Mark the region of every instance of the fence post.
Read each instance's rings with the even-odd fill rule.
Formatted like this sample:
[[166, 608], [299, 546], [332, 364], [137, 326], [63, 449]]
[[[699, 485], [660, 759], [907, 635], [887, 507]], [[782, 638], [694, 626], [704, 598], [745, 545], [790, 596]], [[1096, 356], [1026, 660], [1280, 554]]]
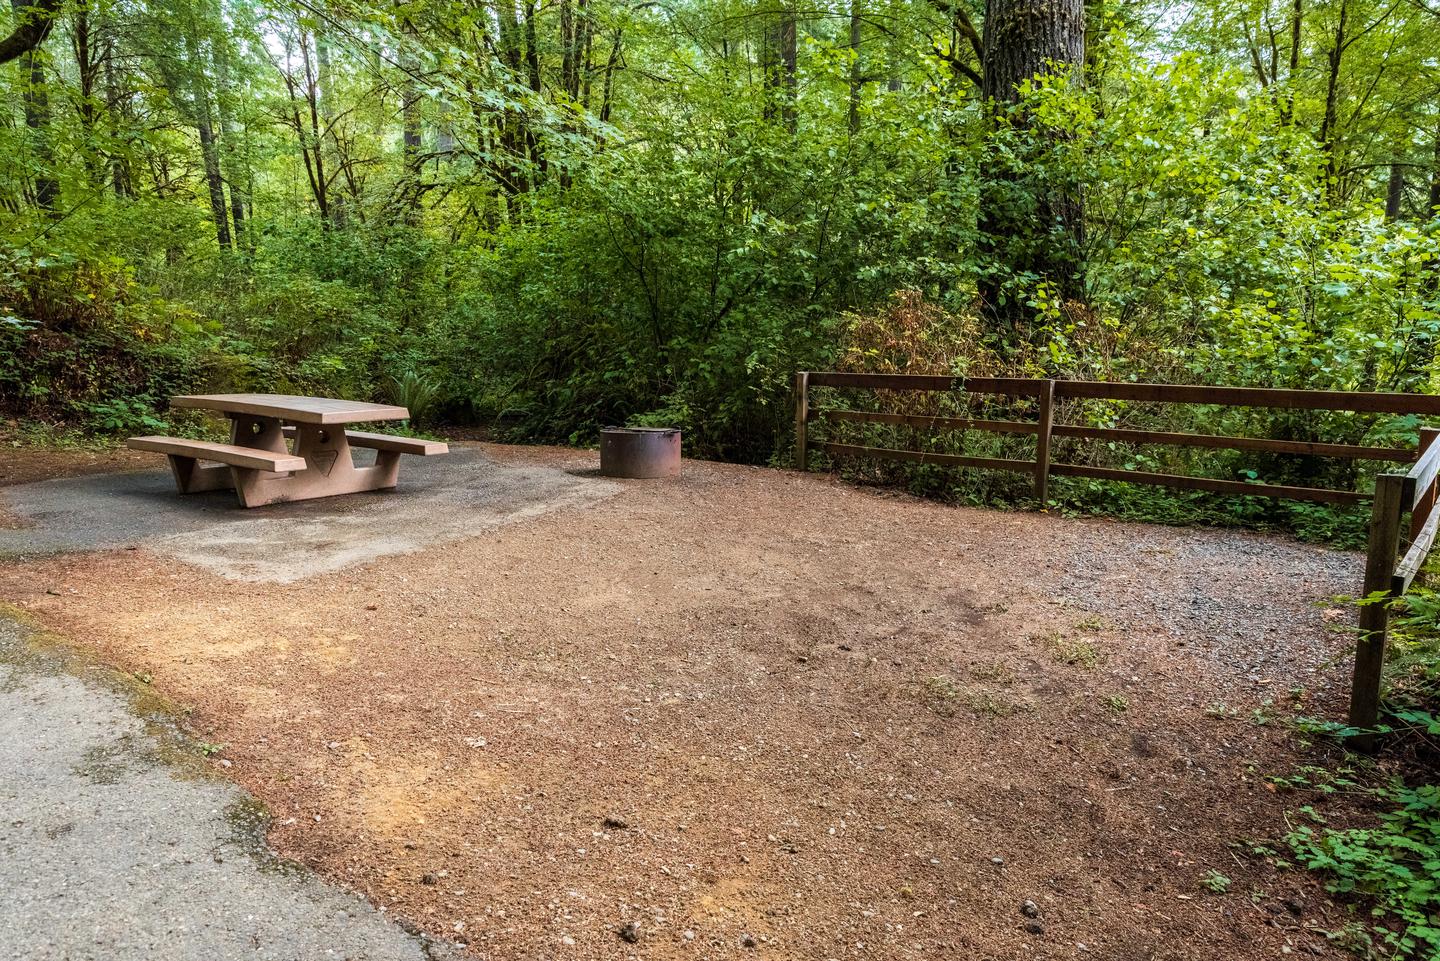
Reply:
[[[1361, 608], [1349, 713], [1350, 726], [1373, 729], [1378, 720], [1379, 707], [1393, 579], [1399, 542], [1401, 517], [1407, 506], [1403, 503], [1406, 481], [1404, 475], [1386, 473], [1377, 476], [1372, 506]], [[1350, 746], [1367, 751], [1373, 746], [1374, 735], [1360, 734], [1352, 738]], [[1381, 599], [1372, 601], [1375, 595], [1382, 595]]]
[[1043, 510], [1048, 496], [1048, 480], [1053, 421], [1053, 413], [1056, 385], [1054, 380], [1046, 379], [1043, 383], [1039, 396], [1040, 406], [1037, 439], [1034, 493]]
[[808, 372], [802, 371], [796, 373], [794, 382], [795, 400], [795, 468], [800, 471], [806, 471], [808, 467], [808, 442], [807, 433], [808, 411]]

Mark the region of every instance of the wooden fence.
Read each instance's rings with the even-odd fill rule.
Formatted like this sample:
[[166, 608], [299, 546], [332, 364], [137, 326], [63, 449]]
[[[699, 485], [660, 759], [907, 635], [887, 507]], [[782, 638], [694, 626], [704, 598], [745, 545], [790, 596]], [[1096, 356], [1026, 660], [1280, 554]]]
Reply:
[[[1341, 504], [1371, 501], [1372, 508], [1349, 719], [1353, 727], [1370, 730], [1377, 724], [1390, 601], [1403, 595], [1420, 572], [1435, 541], [1440, 514], [1435, 508], [1440, 477], [1440, 430], [1423, 428], [1416, 449], [1055, 424], [1056, 402], [1064, 398], [1176, 404], [1440, 416], [1440, 396], [1394, 393], [1321, 391], [1004, 378], [957, 378], [942, 376], [799, 371], [795, 377], [796, 468], [806, 470], [811, 449], [841, 458], [870, 458], [1031, 474], [1036, 498], [1045, 501], [1051, 476], [1081, 477], [1229, 494]], [[1051, 455], [1055, 437], [1105, 440], [1130, 444], [1195, 447], [1413, 464], [1407, 473], [1379, 473], [1373, 492], [1281, 485], [1054, 462]], [[982, 457], [810, 441], [809, 425], [818, 421], [890, 424], [945, 432], [965, 430], [1036, 437], [1033, 460]], [[1037, 415], [1033, 421], [948, 417], [812, 407], [810, 390], [817, 387], [912, 392], [962, 392], [967, 394], [1035, 398]], [[1356, 746], [1369, 746], [1370, 735], [1359, 735]]]

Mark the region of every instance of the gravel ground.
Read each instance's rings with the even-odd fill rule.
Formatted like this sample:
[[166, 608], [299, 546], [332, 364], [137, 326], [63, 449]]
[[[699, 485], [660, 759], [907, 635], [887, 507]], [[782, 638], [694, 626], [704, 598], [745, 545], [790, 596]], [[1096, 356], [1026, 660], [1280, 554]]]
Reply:
[[[976, 958], [1239, 959], [1338, 955], [1321, 934], [1344, 918], [1306, 879], [1239, 856], [1231, 842], [1282, 834], [1287, 802], [1264, 779], [1314, 759], [1273, 715], [1339, 712], [1350, 615], [1326, 601], [1357, 586], [1359, 558], [1269, 537], [947, 507], [786, 472], [688, 462], [678, 482], [625, 482], [618, 493], [410, 553], [282, 584], [242, 581], [149, 549], [40, 558], [0, 567], [0, 593], [191, 709], [189, 725], [223, 749], [227, 770], [276, 814], [269, 841], [281, 852], [365, 892], [377, 904], [486, 958]], [[587, 452], [486, 446], [487, 455], [514, 469], [593, 470]], [[1229, 894], [1212, 894], [1198, 884], [1212, 870], [1232, 878]]]

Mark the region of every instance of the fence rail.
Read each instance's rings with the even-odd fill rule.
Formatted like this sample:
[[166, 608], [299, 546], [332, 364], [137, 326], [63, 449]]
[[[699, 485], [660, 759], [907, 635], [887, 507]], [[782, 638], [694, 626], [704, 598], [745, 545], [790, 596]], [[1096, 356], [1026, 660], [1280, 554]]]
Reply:
[[[1035, 496], [1044, 503], [1050, 476], [1082, 477], [1228, 494], [1339, 504], [1372, 501], [1364, 585], [1349, 714], [1350, 724], [1366, 733], [1377, 725], [1391, 600], [1402, 597], [1422, 570], [1440, 529], [1440, 442], [1440, 430], [1423, 428], [1416, 449], [1062, 424], [1053, 423], [1057, 399], [1111, 400], [1208, 406], [1339, 411], [1440, 417], [1440, 396], [1376, 392], [1354, 392], [1074, 381], [1020, 378], [961, 378], [945, 376], [802, 371], [795, 375], [796, 468], [806, 470], [811, 449], [844, 458], [867, 458], [1032, 474]], [[1413, 464], [1406, 473], [1380, 473], [1373, 492], [1262, 483], [1050, 462], [1055, 437]], [[809, 425], [817, 421], [887, 424], [929, 429], [936, 432], [975, 431], [1036, 437], [1033, 459], [980, 457], [809, 440]], [[944, 392], [1034, 398], [1038, 403], [1035, 421], [920, 415], [812, 407], [810, 390], [819, 387], [908, 392]], [[1372, 734], [1360, 733], [1353, 742], [1364, 749], [1372, 743]]]

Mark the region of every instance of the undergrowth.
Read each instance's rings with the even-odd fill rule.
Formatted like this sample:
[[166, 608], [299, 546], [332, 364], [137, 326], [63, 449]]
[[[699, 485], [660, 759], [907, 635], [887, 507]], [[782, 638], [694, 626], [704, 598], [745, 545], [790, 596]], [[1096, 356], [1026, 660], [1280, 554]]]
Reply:
[[[1364, 784], [1349, 771], [1324, 772], [1318, 769], [1278, 784], [1282, 787], [1306, 787], [1323, 795], [1344, 792], [1363, 802], [1359, 823], [1333, 826], [1311, 806], [1301, 809], [1312, 823], [1294, 829], [1285, 840], [1298, 865], [1322, 875], [1327, 890], [1363, 909], [1367, 920], [1351, 926], [1345, 944], [1364, 958], [1440, 959], [1440, 786], [1433, 782], [1440, 765], [1440, 594], [1424, 586], [1415, 588], [1395, 605], [1383, 722], [1377, 729], [1386, 753], [1370, 769], [1399, 771], [1378, 783]], [[1309, 722], [1308, 729], [1340, 736], [1358, 733], [1345, 725]]]
[[1369, 825], [1337, 828], [1303, 825], [1285, 837], [1299, 865], [1324, 875], [1327, 890], [1343, 897], [1358, 897], [1369, 902], [1371, 923], [1356, 947], [1371, 957], [1430, 959], [1440, 957], [1440, 787], [1433, 785], [1410, 787], [1399, 781], [1368, 791], [1378, 813]]

